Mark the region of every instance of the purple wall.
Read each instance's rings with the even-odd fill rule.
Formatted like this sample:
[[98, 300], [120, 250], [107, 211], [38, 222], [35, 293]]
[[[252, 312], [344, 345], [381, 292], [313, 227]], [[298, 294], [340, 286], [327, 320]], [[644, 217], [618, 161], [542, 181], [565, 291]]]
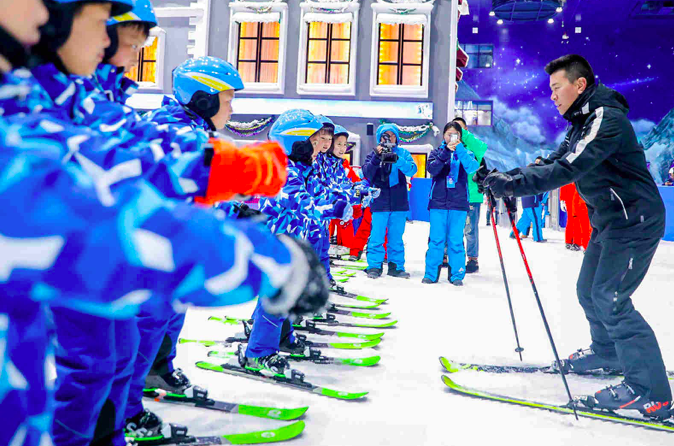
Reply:
[[[674, 106], [674, 13], [665, 18], [638, 18], [634, 14], [643, 2], [639, 0], [586, 1], [580, 0], [568, 0], [562, 13], [556, 16], [552, 25], [546, 22], [508, 23], [497, 25], [497, 17], [490, 17], [491, 0], [470, 0], [471, 15], [460, 18], [459, 39], [461, 44], [494, 44], [494, 67], [487, 69], [464, 69], [465, 85], [460, 91], [457, 99], [473, 95], [472, 90], [483, 99], [494, 100], [494, 117], [508, 124], [512, 133], [522, 141], [524, 152], [537, 148], [551, 149], [565, 132], [566, 123], [553, 107], [547, 76], [543, 68], [548, 61], [565, 54], [576, 53], [587, 58], [592, 65], [599, 81], [625, 95], [630, 105], [630, 118], [639, 137], [646, 137]], [[674, 141], [665, 141], [670, 150], [674, 150]], [[581, 27], [581, 32], [576, 34], [576, 27]], [[473, 33], [473, 28], [478, 28], [478, 34]], [[569, 39], [561, 38], [565, 32]]]

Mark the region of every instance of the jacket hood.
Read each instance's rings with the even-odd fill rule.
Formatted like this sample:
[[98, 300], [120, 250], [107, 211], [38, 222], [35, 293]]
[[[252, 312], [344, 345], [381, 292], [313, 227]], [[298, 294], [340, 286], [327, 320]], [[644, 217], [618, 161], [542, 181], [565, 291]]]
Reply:
[[583, 92], [576, 100], [564, 115], [564, 118], [570, 121], [590, 114], [599, 107], [606, 107], [617, 108], [626, 114], [629, 110], [629, 106], [625, 97], [620, 93], [601, 84], [595, 84]]
[[376, 145], [381, 141], [381, 136], [384, 132], [389, 131], [395, 134], [396, 138], [396, 146], [400, 144], [399, 130], [397, 126], [393, 124], [382, 124], [377, 128], [376, 135]]

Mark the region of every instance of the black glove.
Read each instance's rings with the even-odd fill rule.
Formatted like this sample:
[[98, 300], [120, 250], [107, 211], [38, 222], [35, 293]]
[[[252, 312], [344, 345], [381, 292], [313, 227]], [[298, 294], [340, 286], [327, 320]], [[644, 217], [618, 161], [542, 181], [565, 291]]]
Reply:
[[483, 186], [485, 189], [489, 189], [495, 198], [500, 198], [513, 195], [513, 181], [511, 176], [505, 173], [494, 171], [485, 178], [483, 182]]
[[312, 157], [314, 149], [308, 138], [307, 140], [303, 141], [297, 141], [293, 143], [291, 152], [288, 158], [293, 161], [307, 165], [312, 165], [313, 161]]
[[514, 197], [509, 197], [505, 196], [503, 197], [504, 203], [509, 213], [514, 214], [518, 213], [517, 212], [517, 199]]
[[484, 188], [483, 183], [486, 177], [491, 173], [497, 172], [496, 168], [491, 171], [490, 172], [484, 163], [473, 175], [473, 181], [477, 184], [479, 193], [484, 193]]
[[397, 162], [399, 157], [397, 153], [393, 152], [384, 152], [386, 153], [381, 153], [380, 158], [381, 156], [382, 163], [389, 164], [393, 164]]
[[236, 206], [237, 212], [236, 219], [249, 219], [253, 221], [260, 222], [266, 222], [268, 216], [262, 212], [251, 208], [245, 203]]
[[292, 317], [320, 312], [327, 302], [329, 294], [329, 285], [326, 271], [319, 257], [308, 242], [282, 235], [278, 237], [290, 251], [292, 256], [292, 268], [287, 281], [275, 296], [262, 302], [265, 310], [272, 314], [287, 314]]

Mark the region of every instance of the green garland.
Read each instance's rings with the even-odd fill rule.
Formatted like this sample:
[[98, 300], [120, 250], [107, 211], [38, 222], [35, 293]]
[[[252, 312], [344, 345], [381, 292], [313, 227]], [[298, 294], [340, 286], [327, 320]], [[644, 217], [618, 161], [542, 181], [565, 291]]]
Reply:
[[439, 130], [431, 120], [428, 123], [416, 126], [402, 126], [395, 123], [386, 121], [387, 120], [380, 120], [380, 124], [391, 124], [395, 125], [398, 129], [400, 134], [400, 140], [405, 143], [413, 142], [422, 138], [427, 135], [432, 131], [434, 135], [438, 135]]

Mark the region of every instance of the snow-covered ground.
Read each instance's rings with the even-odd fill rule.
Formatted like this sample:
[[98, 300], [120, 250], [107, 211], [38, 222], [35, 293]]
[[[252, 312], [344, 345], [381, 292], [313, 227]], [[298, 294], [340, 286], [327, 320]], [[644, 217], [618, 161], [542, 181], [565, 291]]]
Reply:
[[[177, 365], [183, 368], [193, 382], [207, 387], [212, 397], [233, 402], [284, 407], [311, 406], [304, 418], [307, 424], [304, 434], [292, 441], [293, 445], [329, 446], [510, 444], [525, 445], [666, 445], [674, 441], [670, 434], [566, 416], [450, 394], [440, 379], [442, 371], [437, 358], [442, 355], [458, 360], [503, 363], [519, 363], [491, 226], [480, 227], [480, 273], [467, 276], [463, 289], [448, 284], [445, 269], [439, 284], [421, 285], [429, 226], [421, 221], [408, 224], [405, 235], [407, 269], [412, 275], [410, 281], [386, 277], [371, 281], [361, 273], [344, 285], [347, 290], [377, 298], [390, 298], [383, 308], [399, 321], [396, 329], [387, 329], [382, 343], [373, 350], [324, 350], [324, 354], [335, 356], [382, 356], [381, 364], [368, 368], [292, 363], [305, 373], [308, 381], [340, 390], [371, 392], [364, 401], [342, 401], [233, 376], [197, 369], [194, 362], [207, 359], [208, 348], [191, 344], [179, 345]], [[564, 249], [563, 233], [545, 229], [546, 244], [537, 244], [528, 239], [522, 241], [561, 356], [590, 344], [587, 324], [576, 297], [575, 285], [583, 254]], [[553, 356], [515, 240], [509, 239], [507, 230], [499, 229], [524, 359], [528, 363], [551, 363]], [[674, 332], [671, 328], [674, 301], [670, 299], [673, 273], [674, 243], [662, 241], [647, 277], [633, 298], [638, 309], [656, 331], [667, 366], [674, 369]], [[283, 422], [151, 402], [147, 405], [169, 422], [187, 424], [192, 434], [211, 435], [279, 427]], [[562, 403], [567, 401], [559, 376], [496, 375], [464, 371], [453, 376], [458, 383], [504, 394]], [[181, 337], [197, 339], [219, 339], [236, 334], [240, 328], [207, 321], [209, 315], [251, 316], [254, 303], [244, 305], [219, 309], [190, 309]], [[570, 376], [570, 388], [575, 394], [591, 393], [610, 382]]]

